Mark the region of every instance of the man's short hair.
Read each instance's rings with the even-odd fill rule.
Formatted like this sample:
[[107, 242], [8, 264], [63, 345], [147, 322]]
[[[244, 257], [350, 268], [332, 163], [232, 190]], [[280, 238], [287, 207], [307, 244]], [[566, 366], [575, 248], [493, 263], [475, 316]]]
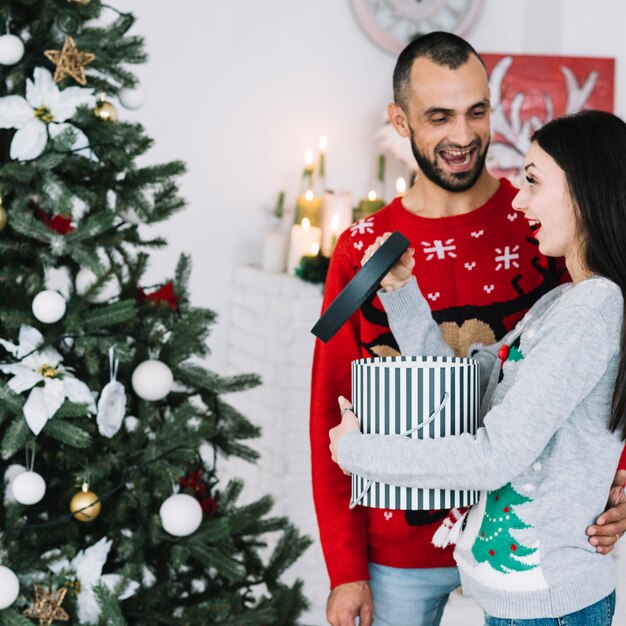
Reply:
[[399, 56], [393, 73], [393, 85], [394, 101], [406, 112], [410, 91], [410, 78], [412, 65], [417, 58], [426, 58], [438, 65], [455, 70], [465, 64], [473, 54], [484, 65], [482, 58], [468, 42], [460, 37], [451, 33], [442, 31], [436, 31], [416, 38], [406, 46]]

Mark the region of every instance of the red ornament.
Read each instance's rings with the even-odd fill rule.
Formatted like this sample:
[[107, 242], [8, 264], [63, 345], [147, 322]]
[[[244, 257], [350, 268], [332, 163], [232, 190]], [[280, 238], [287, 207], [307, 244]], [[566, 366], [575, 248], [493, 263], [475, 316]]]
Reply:
[[498, 358], [500, 358], [502, 362], [506, 361], [509, 355], [509, 347], [507, 344], [503, 344], [500, 348], [498, 352]]
[[194, 472], [191, 472], [185, 476], [179, 479], [179, 484], [193, 491], [193, 495], [198, 501], [205, 515], [210, 518], [217, 512], [217, 502], [207, 493], [209, 486], [204, 479], [203, 475], [203, 471], [200, 469]]
[[200, 504], [203, 511], [206, 516], [210, 518], [216, 513], [217, 509], [217, 502], [211, 497], [209, 496], [203, 500], [200, 500]]
[[143, 289], [139, 288], [137, 291], [137, 300], [140, 305], [149, 301], [159, 304], [162, 303], [168, 306], [172, 310], [176, 310], [178, 302], [178, 297], [175, 295], [173, 282], [170, 281], [155, 291], [147, 294]]
[[510, 510], [508, 506], [506, 507], [504, 507], [503, 511], [506, 513], [508, 513]]
[[514, 553], [517, 549], [517, 546], [514, 544], [511, 545], [511, 549]]
[[489, 555], [493, 557], [494, 555], [495, 557], [495, 552], [492, 548], [490, 551], [489, 549]]
[[65, 235], [75, 230], [75, 227], [71, 225], [72, 220], [72, 216], [55, 215], [51, 218], [43, 209], [38, 209], [37, 211], [39, 219], [50, 229], [60, 234]]

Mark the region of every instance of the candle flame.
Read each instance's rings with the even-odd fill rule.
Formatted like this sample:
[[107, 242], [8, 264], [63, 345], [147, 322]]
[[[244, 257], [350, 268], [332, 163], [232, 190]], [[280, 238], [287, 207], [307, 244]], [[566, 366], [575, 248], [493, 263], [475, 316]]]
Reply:
[[308, 189], [305, 193], [305, 199], [310, 202], [314, 199], [314, 194], [312, 190], [310, 189]]
[[319, 253], [320, 246], [319, 245], [317, 242], [313, 242], [311, 246], [311, 254], [315, 256], [316, 255]]
[[406, 182], [404, 178], [403, 177], [399, 177], [396, 182], [396, 190], [399, 195], [403, 195], [406, 191]]
[[313, 150], [310, 146], [305, 150], [304, 157], [304, 162], [305, 166], [310, 168], [313, 164], [314, 159]]
[[319, 140], [319, 148], [322, 152], [326, 152], [327, 146], [328, 141], [326, 136], [322, 135]]
[[375, 191], [376, 190], [370, 190], [368, 194], [368, 200], [373, 201], [377, 199], [377, 195]]
[[309, 218], [305, 217], [302, 221], [301, 224], [303, 229], [305, 230], [309, 230], [311, 227], [310, 221]]
[[338, 231], [339, 225], [339, 216], [338, 214], [334, 214], [331, 219], [331, 228], [332, 232], [336, 233]]

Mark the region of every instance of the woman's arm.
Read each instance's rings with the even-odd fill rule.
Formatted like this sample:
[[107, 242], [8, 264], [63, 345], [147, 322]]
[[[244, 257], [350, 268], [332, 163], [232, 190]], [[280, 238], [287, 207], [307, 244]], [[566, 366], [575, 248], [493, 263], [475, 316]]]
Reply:
[[606, 372], [608, 362], [615, 349], [605, 322], [596, 308], [585, 306], [568, 306], [545, 322], [536, 332], [532, 348], [518, 364], [515, 381], [501, 402], [488, 413], [476, 436], [465, 434], [459, 436], [420, 440], [399, 436], [365, 435], [355, 432], [348, 432], [338, 443], [338, 460], [343, 469], [376, 481], [402, 486], [415, 486], [428, 488], [493, 490], [507, 483], [532, 464], [541, 453], [553, 435], [584, 400]]

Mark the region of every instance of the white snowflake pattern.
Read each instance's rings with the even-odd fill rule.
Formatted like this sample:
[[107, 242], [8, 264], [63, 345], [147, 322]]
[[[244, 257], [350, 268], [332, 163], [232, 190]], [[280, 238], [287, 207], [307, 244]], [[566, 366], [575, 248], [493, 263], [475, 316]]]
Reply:
[[423, 251], [426, 255], [426, 260], [431, 260], [436, 255], [438, 259], [445, 259], [446, 255], [453, 258], [457, 256], [454, 250], [456, 250], [456, 245], [452, 245], [455, 240], [452, 238], [445, 241], [445, 243], [440, 240], [434, 240], [433, 243], [422, 241], [421, 243], [424, 248]]
[[364, 246], [364, 244], [362, 240], [360, 240], [356, 242], [355, 241], [353, 245], [356, 250], [362, 250]]
[[513, 267], [519, 268], [520, 266], [517, 260], [521, 256], [517, 252], [521, 246], [517, 245], [511, 250], [509, 246], [505, 246], [503, 250], [499, 248], [495, 248], [497, 255], [495, 258], [497, 264], [495, 269], [497, 271], [503, 268], [507, 270]]
[[388, 521], [393, 517], [393, 513], [390, 511], [384, 511], [384, 516], [386, 521]]
[[373, 229], [374, 221], [373, 217], [366, 217], [368, 218], [363, 218], [350, 227], [351, 234], [352, 238], [358, 234], [362, 235], [366, 233], [374, 234], [374, 230]]

